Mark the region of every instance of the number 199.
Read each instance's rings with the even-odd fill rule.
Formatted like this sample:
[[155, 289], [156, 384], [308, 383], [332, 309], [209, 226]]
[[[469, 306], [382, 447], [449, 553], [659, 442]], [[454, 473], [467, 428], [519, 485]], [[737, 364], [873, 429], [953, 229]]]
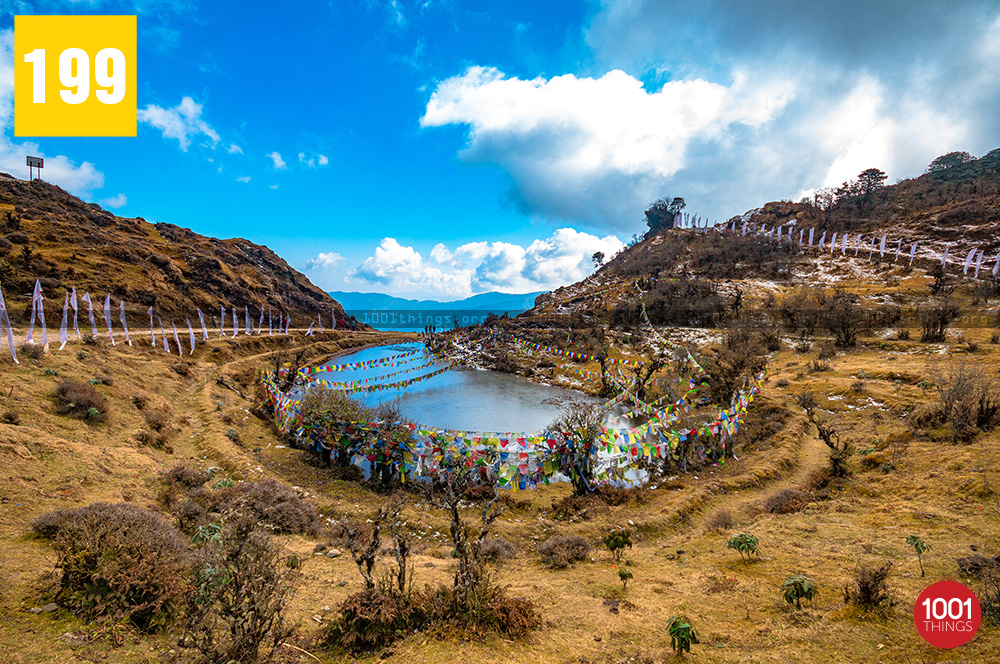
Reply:
[[[94, 78], [99, 88], [96, 92], [96, 97], [101, 103], [111, 105], [122, 101], [126, 93], [126, 58], [120, 50], [113, 48], [104, 48], [97, 53], [94, 60]], [[90, 59], [87, 52], [78, 48], [68, 48], [59, 55], [59, 81], [65, 89], [60, 91], [60, 96], [66, 104], [81, 104], [88, 99], [90, 91]], [[36, 49], [24, 55], [24, 61], [32, 65], [32, 103], [45, 103], [45, 49]]]

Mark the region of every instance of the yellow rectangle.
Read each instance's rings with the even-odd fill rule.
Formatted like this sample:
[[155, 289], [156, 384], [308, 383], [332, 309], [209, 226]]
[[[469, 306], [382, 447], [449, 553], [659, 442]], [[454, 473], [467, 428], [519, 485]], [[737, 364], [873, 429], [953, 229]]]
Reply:
[[136, 136], [137, 97], [136, 16], [15, 16], [15, 136]]

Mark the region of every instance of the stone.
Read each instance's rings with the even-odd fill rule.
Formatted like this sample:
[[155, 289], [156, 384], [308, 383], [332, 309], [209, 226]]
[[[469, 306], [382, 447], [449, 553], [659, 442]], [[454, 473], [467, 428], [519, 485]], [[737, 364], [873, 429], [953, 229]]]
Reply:
[[329, 558], [336, 558], [342, 555], [342, 552], [338, 549], [331, 549], [325, 554]]

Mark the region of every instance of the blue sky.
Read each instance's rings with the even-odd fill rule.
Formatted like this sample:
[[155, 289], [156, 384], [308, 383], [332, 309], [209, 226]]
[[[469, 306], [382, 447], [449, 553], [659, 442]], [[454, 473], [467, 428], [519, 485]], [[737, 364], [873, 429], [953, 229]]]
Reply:
[[[181, 0], [0, 0], [0, 169], [24, 177], [24, 152], [46, 156], [44, 177], [119, 214], [175, 223], [215, 237], [243, 237], [268, 245], [323, 288], [454, 299], [489, 290], [520, 292], [553, 288], [586, 276], [593, 251], [612, 253], [643, 227], [642, 211], [655, 197], [684, 196], [690, 210], [720, 221], [772, 199], [801, 197], [875, 165], [896, 179], [917, 175], [938, 154], [961, 149], [980, 155], [1000, 144], [1000, 2], [845, 2], [827, 6], [797, 2], [642, 2], [484, 2], [385, 0], [278, 3]], [[13, 14], [138, 14], [139, 129], [137, 138], [14, 138], [12, 112]]]

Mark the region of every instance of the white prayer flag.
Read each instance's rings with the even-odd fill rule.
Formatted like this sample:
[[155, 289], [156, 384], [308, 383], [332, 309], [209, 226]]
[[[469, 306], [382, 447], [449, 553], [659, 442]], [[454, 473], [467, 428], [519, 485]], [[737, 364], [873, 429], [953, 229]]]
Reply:
[[153, 326], [153, 308], [154, 307], [150, 306], [147, 311], [150, 318], [150, 322], [151, 344], [155, 350], [156, 344], [155, 334]]
[[918, 242], [914, 242], [911, 248], [910, 255], [910, 263], [912, 263], [914, 259], [917, 246]]
[[226, 321], [225, 307], [220, 305], [220, 336], [225, 336], [224, 331], [225, 319]]
[[269, 329], [269, 335], [273, 335], [273, 314], [271, 308], [269, 307], [268, 315]]
[[126, 315], [124, 301], [120, 299], [120, 321], [123, 327], [126, 340], [129, 346], [132, 346], [127, 325]]
[[245, 335], [250, 335], [252, 331], [248, 308], [245, 304], [245, 327], [244, 331]]
[[67, 290], [65, 297], [59, 336], [60, 344], [59, 350], [62, 350], [65, 346], [68, 340], [67, 333], [68, 312], [69, 306], [69, 293]]
[[313, 336], [313, 329], [316, 321], [312, 321], [307, 331], [306, 336]]
[[179, 355], [183, 356], [183, 350], [180, 343], [178, 334], [175, 323], [171, 322], [173, 334], [178, 351]]
[[14, 338], [9, 316], [2, 293], [2, 289], [0, 289], [0, 324], [2, 324], [7, 337], [9, 349], [12, 359], [15, 364], [19, 364], [16, 354], [16, 350], [14, 344]]
[[70, 300], [70, 305], [73, 310], [73, 329], [80, 339], [81, 335], [78, 326], [78, 309], [77, 294], [74, 286], [71, 293]]
[[36, 282], [34, 286], [31, 303], [31, 313], [28, 334], [27, 332], [26, 343], [33, 344], [33, 334], [37, 313], [39, 298], [41, 291], [40, 280], [36, 278]]
[[818, 243], [818, 248], [819, 250], [823, 250], [824, 245], [826, 236], [826, 231], [824, 231]]
[[969, 267], [977, 252], [978, 248], [973, 248], [968, 254], [964, 264], [963, 276], [967, 274]]
[[815, 228], [810, 228], [809, 230], [808, 241], [808, 246], [811, 247], [813, 246], [814, 234], [814, 232]]
[[946, 245], [944, 252], [943, 252], [941, 261], [942, 263], [942, 268], [946, 268], [947, 257], [949, 252], [950, 247], [950, 243], [949, 245]]
[[108, 293], [104, 304], [104, 313], [103, 313], [106, 326], [107, 327], [112, 346], [116, 345], [113, 336], [111, 314], [110, 293]]
[[88, 316], [92, 329], [92, 335], [96, 337], [98, 333], [94, 315], [93, 307], [93, 303], [91, 298], [88, 292], [83, 295], [81, 299], [88, 304]]
[[881, 258], [882, 257], [884, 257], [887, 236], [884, 234], [881, 239], [880, 243], [880, 247], [879, 249]]
[[232, 309], [233, 327], [233, 336], [234, 338], [238, 336], [239, 332], [237, 311], [234, 305]]
[[206, 343], [209, 339], [207, 328], [205, 322], [204, 313], [198, 308], [197, 310], [199, 317], [203, 334], [203, 338]]
[[979, 274], [984, 254], [984, 251], [980, 250], [977, 258], [976, 263], [974, 278], [978, 279]]
[[170, 349], [163, 324], [161, 318], [157, 317], [158, 322], [161, 329], [161, 337], [164, 349], [169, 353], [171, 353]]
[[898, 260], [901, 248], [902, 239], [900, 238], [897, 243], [897, 247], [896, 252], [894, 259], [894, 262], [897, 262]]
[[874, 235], [871, 239], [870, 248], [869, 253], [868, 260], [871, 260], [875, 247], [875, 237]]
[[194, 331], [192, 327], [190, 319], [186, 319], [189, 333], [190, 347], [190, 354], [194, 355], [193, 354], [195, 350], [195, 344], [196, 344]]
[[842, 255], [846, 253], [846, 251], [848, 243], [849, 234], [845, 233], [842, 239], [842, 243], [841, 250]]
[[832, 254], [834, 250], [835, 250], [837, 242], [838, 233], [834, 231], [834, 233], [831, 240], [830, 247], [829, 249]]

